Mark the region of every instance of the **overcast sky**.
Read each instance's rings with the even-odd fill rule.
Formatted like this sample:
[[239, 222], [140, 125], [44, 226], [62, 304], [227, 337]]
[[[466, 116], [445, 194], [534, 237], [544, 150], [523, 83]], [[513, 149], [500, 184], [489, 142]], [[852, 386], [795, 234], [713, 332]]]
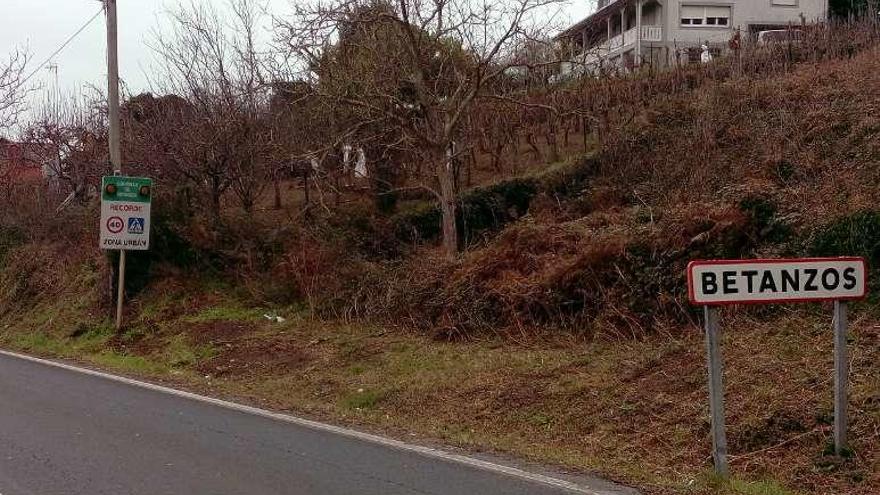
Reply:
[[[26, 46], [37, 64], [45, 59], [102, 7], [99, 0], [0, 0], [0, 57], [16, 46]], [[120, 75], [133, 93], [147, 89], [153, 53], [146, 43], [151, 39], [151, 33], [163, 20], [166, 9], [191, 0], [118, 0]], [[58, 86], [65, 92], [75, 91], [84, 84], [106, 86], [106, 61], [105, 23], [103, 13], [49, 64], [57, 65]], [[589, 0], [576, 0], [564, 10], [570, 18], [583, 18], [591, 9]], [[55, 74], [44, 65], [31, 80], [47, 89], [55, 85]], [[262, 5], [266, 3], [273, 14], [281, 14], [289, 10], [289, 0], [256, 0]], [[196, 2], [223, 4], [222, 0], [192, 0]]]
[[[43, 61], [80, 27], [102, 8], [99, 0], [0, 0], [0, 56], [17, 46], [27, 46], [35, 64]], [[182, 3], [188, 4], [191, 0], [118, 0], [120, 76], [133, 92], [147, 89], [153, 54], [147, 43], [151, 38], [153, 29], [163, 21], [167, 9]], [[106, 36], [104, 15], [102, 14], [49, 64], [57, 65], [58, 84], [62, 89], [73, 90], [86, 83], [106, 85]], [[44, 65], [32, 80], [47, 88], [54, 85], [55, 75]], [[289, 6], [288, 0], [258, 0], [261, 4], [268, 3], [273, 12], [284, 12]], [[220, 0], [195, 0], [199, 2], [222, 4]]]

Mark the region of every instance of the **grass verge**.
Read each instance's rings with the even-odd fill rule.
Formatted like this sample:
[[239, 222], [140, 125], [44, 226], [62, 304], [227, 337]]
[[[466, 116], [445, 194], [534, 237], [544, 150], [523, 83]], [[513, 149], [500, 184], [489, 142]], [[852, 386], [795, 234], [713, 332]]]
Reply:
[[[827, 312], [815, 308], [755, 317], [744, 311], [724, 314], [724, 351], [728, 429], [733, 479], [725, 482], [711, 477], [709, 429], [702, 336], [697, 328], [681, 328], [639, 340], [588, 339], [572, 334], [548, 336], [520, 343], [494, 339], [446, 344], [396, 329], [318, 322], [294, 308], [246, 308], [215, 293], [188, 301], [185, 308], [171, 308], [165, 303], [151, 309], [148, 294], [137, 305], [149, 308], [131, 321], [126, 333], [117, 336], [107, 320], [97, 319], [78, 306], [66, 310], [63, 301], [0, 319], [0, 342], [4, 347], [40, 355], [79, 360], [114, 372], [154, 379], [206, 393], [426, 442], [437, 441], [471, 449], [513, 454], [532, 460], [585, 470], [640, 487], [647, 493], [730, 494], [871, 494], [880, 491], [877, 432], [880, 427], [880, 389], [875, 364], [880, 356], [880, 327], [869, 311], [856, 311], [852, 323], [852, 420], [853, 457], [839, 460], [825, 451], [831, 439], [831, 335]], [[285, 321], [263, 317], [281, 315]]]

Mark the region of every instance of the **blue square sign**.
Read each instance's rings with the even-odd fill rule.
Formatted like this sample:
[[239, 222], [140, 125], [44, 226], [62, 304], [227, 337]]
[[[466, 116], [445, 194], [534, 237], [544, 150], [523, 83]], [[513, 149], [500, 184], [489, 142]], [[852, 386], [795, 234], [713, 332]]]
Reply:
[[128, 233], [130, 234], [143, 235], [145, 231], [145, 219], [143, 218], [132, 217], [128, 219]]

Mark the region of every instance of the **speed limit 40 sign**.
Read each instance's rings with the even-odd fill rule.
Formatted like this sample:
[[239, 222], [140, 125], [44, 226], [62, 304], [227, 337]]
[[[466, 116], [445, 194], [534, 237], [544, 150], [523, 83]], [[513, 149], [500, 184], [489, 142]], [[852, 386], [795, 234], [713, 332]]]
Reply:
[[148, 250], [150, 242], [150, 211], [152, 191], [152, 180], [148, 178], [115, 176], [105, 176], [102, 180], [100, 239], [100, 248], [111, 250]]

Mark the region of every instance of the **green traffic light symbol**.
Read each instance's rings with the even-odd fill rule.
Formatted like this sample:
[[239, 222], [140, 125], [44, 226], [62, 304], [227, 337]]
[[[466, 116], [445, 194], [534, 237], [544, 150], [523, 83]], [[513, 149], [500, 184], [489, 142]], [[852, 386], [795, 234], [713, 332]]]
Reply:
[[116, 195], [117, 191], [117, 187], [115, 184], [111, 183], [105, 186], [105, 193], [111, 196], [112, 196]]
[[150, 197], [151, 193], [151, 187], [147, 185], [144, 185], [139, 188], [139, 195], [143, 197]]

